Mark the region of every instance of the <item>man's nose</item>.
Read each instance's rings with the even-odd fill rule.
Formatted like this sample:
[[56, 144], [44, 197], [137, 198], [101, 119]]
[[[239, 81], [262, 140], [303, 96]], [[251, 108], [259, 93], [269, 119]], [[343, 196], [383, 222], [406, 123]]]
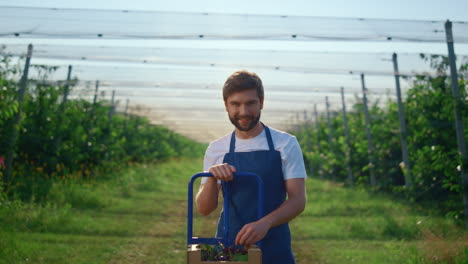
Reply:
[[239, 114], [243, 116], [243, 115], [247, 115], [249, 113], [248, 108], [246, 105], [241, 105], [239, 109]]

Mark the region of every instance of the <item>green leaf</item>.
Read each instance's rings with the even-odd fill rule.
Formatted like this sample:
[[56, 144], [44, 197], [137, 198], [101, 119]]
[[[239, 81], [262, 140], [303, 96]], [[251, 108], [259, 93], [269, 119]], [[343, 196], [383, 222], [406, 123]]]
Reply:
[[237, 255], [237, 254], [231, 259], [234, 261], [248, 261], [248, 255]]

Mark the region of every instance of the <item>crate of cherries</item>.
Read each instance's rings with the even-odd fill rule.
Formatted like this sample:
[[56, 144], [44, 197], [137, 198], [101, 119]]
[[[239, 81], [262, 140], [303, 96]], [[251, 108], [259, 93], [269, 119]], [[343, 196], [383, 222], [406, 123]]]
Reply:
[[190, 245], [188, 249], [188, 263], [191, 264], [226, 264], [230, 263], [241, 264], [261, 264], [261, 250], [256, 246], [249, 247], [248, 249], [241, 246], [232, 246], [226, 247], [220, 242], [216, 245], [200, 244]]

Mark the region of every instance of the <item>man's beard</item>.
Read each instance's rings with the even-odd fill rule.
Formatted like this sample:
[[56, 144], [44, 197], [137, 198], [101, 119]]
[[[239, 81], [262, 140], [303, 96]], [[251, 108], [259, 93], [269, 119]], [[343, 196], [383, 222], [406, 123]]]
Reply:
[[234, 118], [229, 115], [228, 115], [231, 122], [235, 127], [241, 131], [249, 131], [255, 127], [258, 123], [260, 119], [260, 112], [258, 116], [245, 116], [241, 117], [244, 118], [246, 117], [250, 119], [251, 120], [249, 125], [246, 127], [241, 126], [241, 125], [239, 122], [240, 117], [238, 116], [234, 117]]

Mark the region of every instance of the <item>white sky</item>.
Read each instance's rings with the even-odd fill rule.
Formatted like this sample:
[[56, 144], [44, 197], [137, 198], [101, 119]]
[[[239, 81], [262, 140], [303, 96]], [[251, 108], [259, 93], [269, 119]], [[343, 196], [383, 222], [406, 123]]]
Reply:
[[202, 12], [242, 13], [261, 14], [318, 16], [331, 17], [354, 17], [400, 19], [436, 20], [468, 21], [468, 0], [395, 0], [391, 1], [385, 0], [320, 0], [238, 0], [234, 1], [218, 0], [174, 0], [170, 1], [164, 0], [136, 0], [132, 1], [126, 0], [85, 0], [75, 1], [53, 0], [0, 0], [0, 5], [7, 6], [23, 6], [69, 8], [114, 9], [143, 10], [168, 11]]

